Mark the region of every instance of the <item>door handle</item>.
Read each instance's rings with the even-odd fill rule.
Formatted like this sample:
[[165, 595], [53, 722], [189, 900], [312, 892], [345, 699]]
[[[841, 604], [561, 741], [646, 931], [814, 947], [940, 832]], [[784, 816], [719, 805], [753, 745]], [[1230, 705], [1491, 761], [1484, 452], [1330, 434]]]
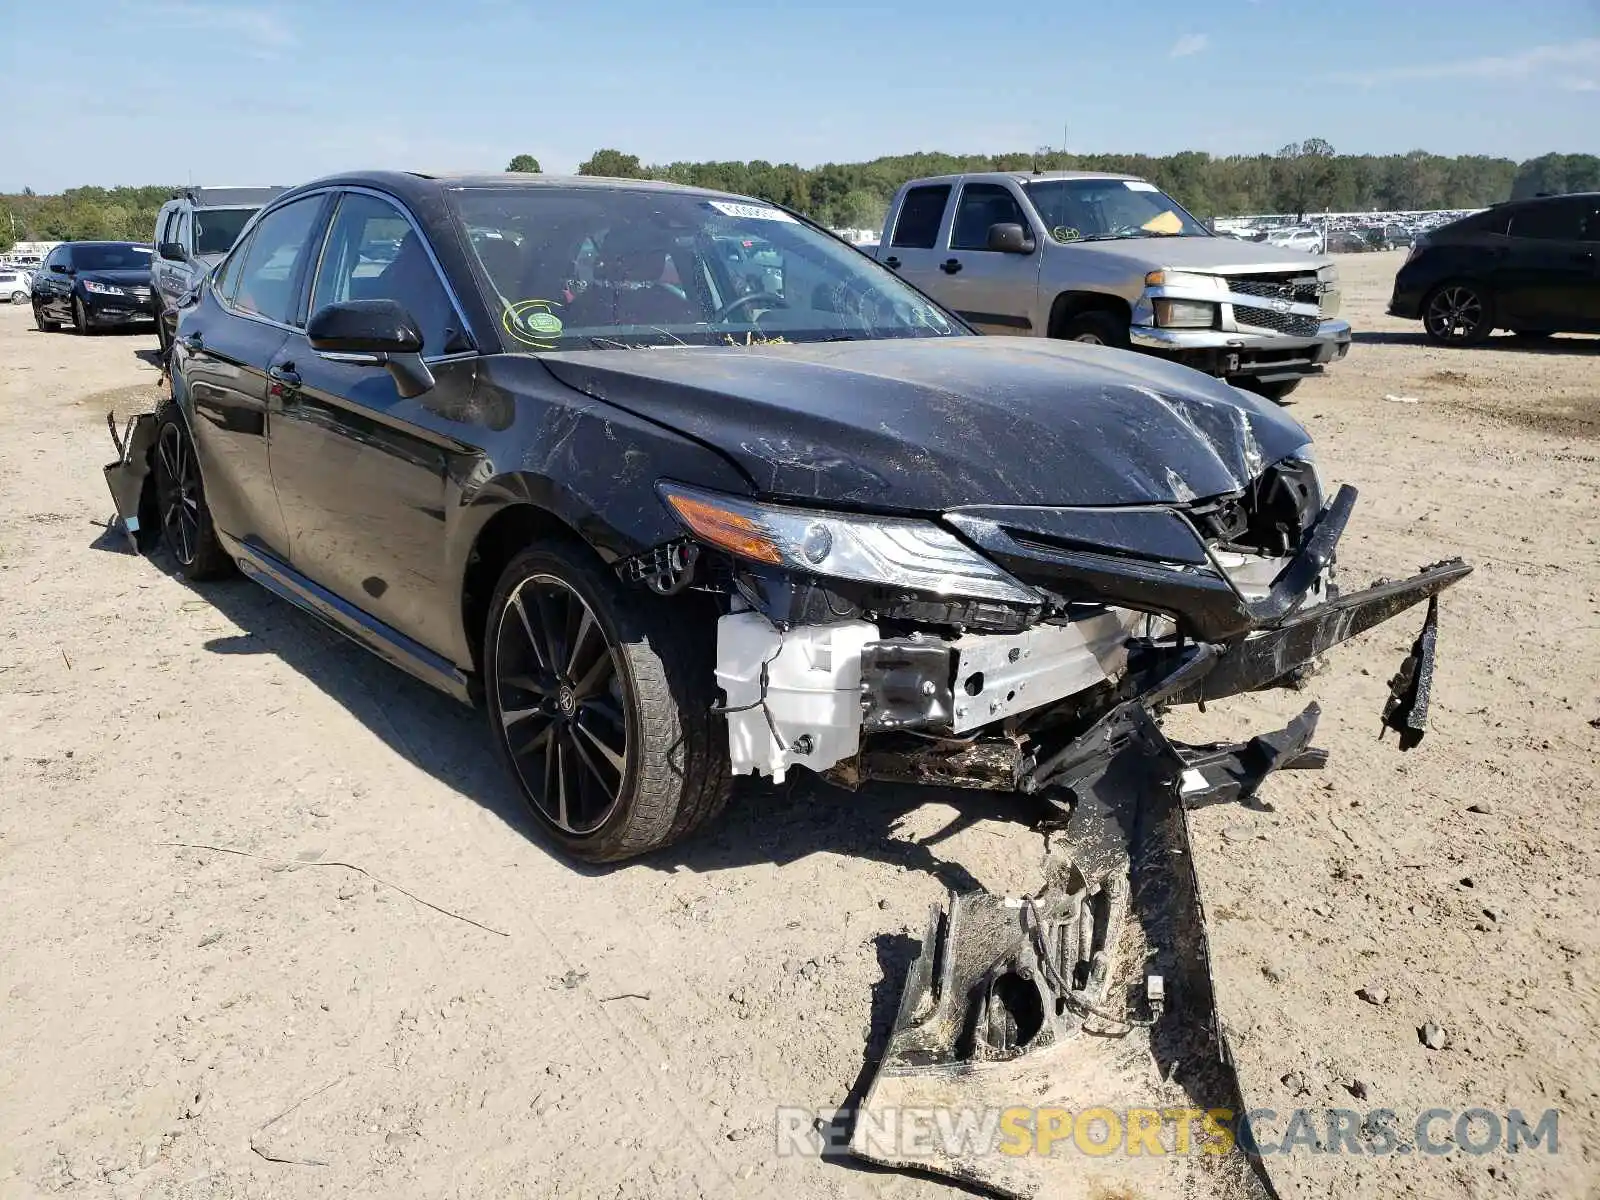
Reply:
[[940, 265], [940, 269], [944, 272], [952, 275], [958, 272], [962, 269], [962, 263], [957, 259], [952, 257]]
[[899, 258], [895, 256], [891, 256], [883, 260], [885, 266], [893, 270], [898, 270], [901, 264]]

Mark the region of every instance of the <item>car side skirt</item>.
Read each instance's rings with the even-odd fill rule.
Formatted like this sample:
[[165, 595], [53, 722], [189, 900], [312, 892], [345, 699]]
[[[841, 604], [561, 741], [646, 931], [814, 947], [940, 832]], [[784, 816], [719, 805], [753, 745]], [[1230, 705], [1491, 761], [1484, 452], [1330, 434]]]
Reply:
[[466, 704], [473, 703], [470, 677], [449, 661], [348, 602], [298, 572], [260, 546], [240, 541], [218, 531], [219, 538], [245, 575], [268, 590], [312, 614], [388, 662], [416, 678]]

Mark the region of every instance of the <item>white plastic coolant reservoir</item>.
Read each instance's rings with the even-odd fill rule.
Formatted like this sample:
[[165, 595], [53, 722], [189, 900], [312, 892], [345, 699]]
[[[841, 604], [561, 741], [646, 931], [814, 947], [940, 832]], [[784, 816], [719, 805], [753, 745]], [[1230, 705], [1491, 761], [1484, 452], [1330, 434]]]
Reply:
[[[761, 773], [781, 782], [789, 765], [800, 764], [821, 771], [856, 753], [859, 747], [861, 718], [860, 661], [862, 646], [879, 638], [878, 628], [870, 622], [854, 620], [819, 626], [804, 626], [781, 633], [759, 612], [744, 611], [719, 618], [716, 677], [731, 710], [727, 715], [731, 764], [734, 774]], [[763, 696], [762, 668], [765, 662], [767, 683]]]

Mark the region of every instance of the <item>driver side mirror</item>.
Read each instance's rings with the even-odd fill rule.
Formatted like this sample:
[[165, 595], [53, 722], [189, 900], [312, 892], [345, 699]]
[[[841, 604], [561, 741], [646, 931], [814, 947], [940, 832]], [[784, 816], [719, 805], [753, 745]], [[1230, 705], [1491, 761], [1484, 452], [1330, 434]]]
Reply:
[[168, 241], [159, 243], [157, 251], [160, 258], [170, 261], [183, 262], [186, 258], [182, 244], [177, 242]]
[[50, 267], [51, 272], [69, 276], [73, 271], [70, 265], [62, 263], [53, 263]]
[[357, 365], [386, 367], [402, 398], [414, 398], [433, 388], [435, 380], [421, 356], [424, 339], [413, 318], [399, 303], [389, 299], [347, 301], [323, 306], [309, 319], [306, 332], [311, 348], [325, 359]]
[[986, 248], [991, 251], [1015, 254], [1028, 254], [1033, 252], [1036, 247], [1036, 242], [1031, 232], [1018, 223], [999, 223], [991, 226], [988, 231]]

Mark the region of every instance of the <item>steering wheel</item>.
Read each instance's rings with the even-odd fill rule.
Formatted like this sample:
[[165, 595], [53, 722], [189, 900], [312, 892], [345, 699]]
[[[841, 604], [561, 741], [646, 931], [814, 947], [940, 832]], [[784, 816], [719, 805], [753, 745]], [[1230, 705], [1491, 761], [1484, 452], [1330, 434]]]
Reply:
[[781, 296], [771, 292], [756, 292], [736, 298], [720, 307], [712, 316], [710, 323], [717, 324], [724, 322], [736, 311], [743, 307], [749, 306], [765, 301], [768, 308], [788, 308], [788, 302]]

